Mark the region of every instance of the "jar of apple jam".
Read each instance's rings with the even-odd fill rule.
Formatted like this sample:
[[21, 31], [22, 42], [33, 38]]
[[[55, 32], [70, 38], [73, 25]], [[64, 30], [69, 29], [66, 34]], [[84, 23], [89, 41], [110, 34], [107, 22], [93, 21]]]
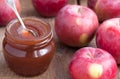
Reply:
[[55, 44], [53, 40], [53, 35], [52, 30], [49, 24], [46, 23], [42, 21], [41, 20], [34, 17], [26, 17], [28, 18], [23, 18], [24, 24], [25, 22], [26, 27], [32, 30], [36, 33], [37, 33], [37, 36], [32, 35], [28, 32], [24, 33], [21, 28], [20, 26], [21, 26], [18, 20], [14, 20], [12, 21], [6, 26], [5, 35], [3, 42], [3, 51], [5, 59], [10, 69], [16, 73], [23, 76], [33, 76], [41, 74], [46, 71], [49, 66], [50, 63], [54, 55], [55, 48]]

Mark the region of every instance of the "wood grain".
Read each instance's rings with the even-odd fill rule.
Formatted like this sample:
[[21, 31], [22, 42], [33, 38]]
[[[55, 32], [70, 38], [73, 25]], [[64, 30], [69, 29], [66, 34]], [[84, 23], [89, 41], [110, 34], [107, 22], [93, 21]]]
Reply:
[[[67, 46], [60, 42], [55, 33], [54, 28], [54, 17], [50, 18], [44, 18], [39, 15], [35, 10], [32, 5], [32, 4], [31, 0], [21, 0], [22, 9], [21, 9], [22, 11], [21, 16], [23, 17], [34, 16], [39, 18], [45, 21], [46, 22], [47, 22], [52, 26], [54, 34], [54, 38], [56, 43], [56, 52], [54, 57], [47, 71], [41, 75], [34, 77], [24, 77], [17, 75], [9, 69], [4, 59], [2, 51], [2, 41], [4, 37], [4, 35], [5, 27], [1, 27], [0, 30], [0, 40], [1, 38], [0, 43], [0, 79], [71, 79], [71, 78], [68, 71], [68, 66], [71, 58], [74, 53], [78, 48], [72, 48]], [[96, 47], [95, 43], [95, 39], [94, 38], [88, 46], [95, 47]], [[76, 0], [69, 0], [69, 4], [76, 4]], [[86, 0], [82, 0], [81, 3], [81, 5], [85, 5], [86, 7]], [[119, 72], [118, 73], [118, 77], [115, 79], [120, 79]]]

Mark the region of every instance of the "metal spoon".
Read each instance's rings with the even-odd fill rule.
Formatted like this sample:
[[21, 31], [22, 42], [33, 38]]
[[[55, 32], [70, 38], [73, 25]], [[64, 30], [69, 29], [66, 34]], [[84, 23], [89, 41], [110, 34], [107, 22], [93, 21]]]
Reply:
[[16, 15], [21, 24], [22, 28], [22, 30], [25, 30], [29, 32], [34, 36], [37, 37], [38, 36], [33, 30], [26, 28], [26, 27], [21, 18], [16, 8], [15, 1], [13, 0], [6, 0], [7, 3], [12, 9]]

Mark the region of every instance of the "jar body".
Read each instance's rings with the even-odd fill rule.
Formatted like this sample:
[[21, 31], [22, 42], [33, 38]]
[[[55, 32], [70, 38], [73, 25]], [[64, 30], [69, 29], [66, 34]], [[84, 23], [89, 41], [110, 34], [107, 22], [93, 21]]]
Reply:
[[[43, 46], [39, 45], [40, 41], [37, 46], [36, 44], [34, 45], [35, 44], [29, 45], [28, 44], [30, 43], [26, 44], [20, 44], [17, 42], [13, 40], [12, 41], [8, 40], [12, 38], [7, 36], [9, 36], [9, 32], [8, 35], [7, 33], [3, 41], [3, 51], [5, 59], [10, 69], [16, 73], [23, 76], [33, 76], [41, 74], [46, 71], [49, 66], [50, 63], [54, 55], [55, 45], [53, 39], [52, 39], [46, 43], [45, 42], [45, 46], [43, 43]], [[45, 38], [44, 41], [46, 40]]]
[[47, 45], [44, 47], [37, 49], [33, 50], [35, 49], [33, 47], [29, 47], [24, 50], [22, 50], [11, 45], [4, 39], [3, 44], [3, 50], [5, 59], [7, 63], [11, 70], [20, 75], [27, 76], [32, 76], [41, 74], [46, 71], [53, 57], [54, 53], [54, 42], [52, 41], [48, 44], [50, 45]]

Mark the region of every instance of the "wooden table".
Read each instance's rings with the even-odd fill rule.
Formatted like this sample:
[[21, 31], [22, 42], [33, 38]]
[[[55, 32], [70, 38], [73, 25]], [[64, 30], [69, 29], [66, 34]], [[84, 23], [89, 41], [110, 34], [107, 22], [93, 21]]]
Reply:
[[[54, 27], [54, 17], [52, 18], [44, 18], [39, 15], [35, 10], [32, 5], [31, 0], [21, 0], [22, 13], [21, 15], [22, 17], [31, 16], [35, 16], [49, 23], [50, 23], [51, 27], [52, 26], [54, 34], [54, 38], [56, 43], [56, 52], [54, 57], [47, 71], [41, 75], [34, 77], [22, 77], [18, 75], [17, 75], [8, 68], [8, 66], [7, 66], [3, 56], [2, 49], [2, 41], [4, 37], [4, 34], [5, 28], [3, 27], [0, 28], [0, 40], [1, 38], [0, 43], [0, 79], [71, 79], [71, 78], [68, 72], [68, 66], [71, 58], [74, 53], [78, 48], [72, 48], [67, 46], [60, 42], [56, 35], [55, 36]], [[94, 47], [96, 47], [94, 38], [89, 45], [89, 46]], [[76, 4], [76, 1], [74, 0], [69, 0], [69, 3], [72, 4]], [[86, 5], [86, 0], [82, 0], [81, 3], [81, 5]], [[119, 72], [118, 75], [117, 79], [120, 79]]]

